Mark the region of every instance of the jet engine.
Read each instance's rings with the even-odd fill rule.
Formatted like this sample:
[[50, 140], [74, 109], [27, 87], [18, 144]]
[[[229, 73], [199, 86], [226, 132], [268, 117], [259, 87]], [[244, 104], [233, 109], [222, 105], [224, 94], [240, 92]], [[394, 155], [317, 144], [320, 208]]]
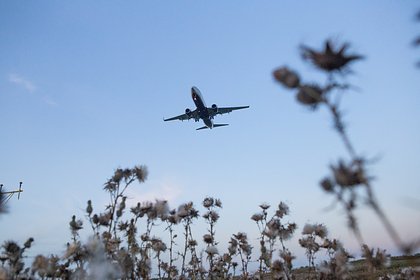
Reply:
[[189, 108], [186, 108], [185, 113], [186, 115], [191, 116], [192, 112]]
[[218, 108], [216, 104], [213, 104], [211, 107], [214, 113], [217, 113], [218, 112]]

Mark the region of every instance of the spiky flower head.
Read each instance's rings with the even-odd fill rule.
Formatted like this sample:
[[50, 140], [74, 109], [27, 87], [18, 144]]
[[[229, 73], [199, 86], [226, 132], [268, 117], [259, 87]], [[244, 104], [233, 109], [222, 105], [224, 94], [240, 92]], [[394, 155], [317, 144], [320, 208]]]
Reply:
[[161, 252], [165, 252], [167, 250], [167, 246], [166, 245], [163, 241], [158, 238], [154, 238], [151, 240], [152, 244], [152, 248], [155, 252], [159, 254]]
[[186, 218], [196, 218], [199, 216], [199, 212], [194, 208], [193, 202], [189, 202], [181, 205], [179, 207], [176, 215], [182, 220]]
[[365, 183], [367, 180], [363, 169], [361, 169], [359, 164], [355, 163], [346, 164], [344, 161], [340, 160], [337, 165], [331, 165], [330, 167], [333, 173], [335, 181], [337, 184], [343, 187], [351, 187]]
[[289, 223], [286, 227], [282, 227], [279, 232], [279, 235], [281, 239], [286, 240], [290, 239], [293, 235], [293, 234], [297, 228], [297, 227], [296, 223]]
[[115, 170], [114, 173], [113, 177], [111, 178], [112, 182], [116, 183], [120, 183], [120, 182], [124, 176], [124, 172], [123, 169], [119, 168]]
[[203, 201], [203, 205], [205, 208], [209, 208], [213, 206], [214, 204], [214, 199], [210, 197], [206, 197]]
[[355, 54], [347, 55], [346, 52], [348, 48], [350, 44], [346, 43], [339, 47], [334, 46], [330, 39], [325, 42], [324, 50], [318, 51], [315, 50], [306, 46], [301, 46], [301, 54], [304, 59], [308, 60], [321, 70], [328, 72], [341, 71], [347, 67], [350, 62], [362, 59], [363, 57], [359, 55]]
[[204, 234], [203, 239], [204, 242], [208, 244], [213, 244], [214, 240], [213, 236], [210, 234]]
[[6, 241], [5, 243], [4, 241], [3, 248], [5, 249], [5, 253], [9, 256], [16, 256], [20, 254], [21, 250], [20, 246], [15, 242], [13, 241]]
[[240, 242], [247, 242], [247, 234], [243, 232], [238, 232], [237, 234], [233, 234], [234, 237]]
[[260, 213], [256, 213], [252, 215], [251, 218], [253, 220], [256, 222], [259, 222], [263, 220], [264, 216], [264, 214]]
[[216, 198], [215, 201], [215, 206], [219, 208], [222, 208], [222, 201], [220, 199]]
[[217, 220], [218, 220], [220, 216], [219, 215], [216, 211], [211, 210], [207, 212], [203, 215], [203, 218], [208, 220], [213, 223], [217, 222]]
[[193, 247], [197, 246], [198, 244], [196, 240], [192, 239], [191, 238], [188, 242], [188, 246]]
[[300, 239], [299, 238], [299, 242], [300, 246], [308, 250], [313, 252], [317, 252], [319, 250], [320, 246], [315, 240], [316, 239], [312, 236], [307, 236]]
[[321, 224], [317, 224], [315, 225], [314, 226], [314, 231], [315, 235], [319, 236], [321, 238], [326, 238], [328, 233], [328, 231], [325, 225]]
[[148, 170], [146, 166], [144, 165], [139, 165], [134, 167], [133, 172], [135, 175], [137, 179], [140, 183], [144, 182], [147, 179], [148, 175]]
[[284, 216], [289, 214], [289, 208], [287, 204], [283, 202], [280, 202], [278, 206], [278, 208], [276, 212], [276, 216], [280, 218], [283, 218]]

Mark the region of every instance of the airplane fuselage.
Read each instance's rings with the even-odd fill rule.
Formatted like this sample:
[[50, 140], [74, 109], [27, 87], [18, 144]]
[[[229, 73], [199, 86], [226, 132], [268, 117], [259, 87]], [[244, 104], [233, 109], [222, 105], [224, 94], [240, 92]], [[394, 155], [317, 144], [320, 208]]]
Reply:
[[192, 98], [197, 108], [197, 109], [199, 116], [203, 121], [206, 126], [211, 129], [213, 128], [213, 122], [210, 117], [208, 111], [208, 110], [201, 95], [201, 93], [198, 88], [194, 86], [193, 88], [192, 86], [191, 92]]

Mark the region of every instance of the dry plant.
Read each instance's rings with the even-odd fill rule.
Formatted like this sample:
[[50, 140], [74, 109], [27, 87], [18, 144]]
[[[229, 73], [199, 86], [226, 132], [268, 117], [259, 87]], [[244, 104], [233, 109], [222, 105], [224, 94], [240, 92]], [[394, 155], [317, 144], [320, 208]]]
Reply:
[[[280, 202], [274, 214], [268, 219], [268, 210], [271, 206], [265, 203], [260, 205], [262, 212], [252, 215], [251, 219], [255, 221], [258, 227], [260, 234], [260, 250], [261, 254], [259, 258], [259, 269], [258, 271], [260, 279], [270, 271], [273, 279], [293, 279], [292, 270], [292, 260], [295, 258], [285, 245], [285, 241], [289, 240], [293, 235], [297, 227], [296, 223], [285, 222], [281, 220], [286, 216], [289, 215], [289, 208], [286, 203]], [[278, 240], [281, 246], [278, 250], [280, 259], [273, 260], [273, 255], [276, 250], [276, 244]]]
[[[415, 47], [419, 47], [420, 45], [420, 36], [418, 36], [413, 42], [413, 46]], [[419, 13], [417, 13], [415, 18], [416, 20], [416, 21], [420, 22], [420, 11], [417, 12]], [[418, 67], [420, 67], [420, 61], [418, 61], [417, 64]]]
[[[223, 205], [219, 199], [208, 197], [203, 200], [204, 212], [201, 216], [192, 202], [184, 203], [174, 210], [170, 210], [168, 203], [162, 199], [151, 202], [139, 202], [125, 214], [127, 199], [124, 193], [135, 181], [143, 183], [147, 176], [147, 169], [143, 165], [130, 169], [117, 169], [112, 177], [105, 184], [104, 190], [109, 194], [110, 202], [102, 212], [95, 213], [92, 201], [87, 201], [86, 218], [91, 227], [84, 227], [84, 220], [73, 215], [69, 221], [70, 239], [62, 255], [36, 256], [30, 267], [25, 267], [25, 253], [34, 241], [32, 237], [21, 247], [16, 242], [8, 241], [3, 244], [0, 256], [0, 279], [288, 279], [297, 279], [292, 269], [293, 254], [286, 246], [286, 242], [291, 238], [297, 228], [296, 223], [284, 221], [290, 210], [284, 202], [279, 203], [273, 214], [269, 216], [270, 205], [264, 203], [259, 206], [261, 211], [250, 217], [259, 227], [260, 255], [253, 258], [253, 248], [245, 232], [239, 232], [231, 236], [226, 253], [219, 252], [219, 243], [216, 239], [216, 225], [220, 217], [218, 211]], [[349, 261], [350, 257], [339, 240], [327, 238], [327, 228], [321, 224], [307, 224], [303, 228], [299, 243], [306, 251], [310, 268], [304, 279], [348, 279], [351, 271]], [[382, 249], [374, 251], [364, 244], [363, 252], [370, 275], [377, 275], [378, 270], [389, 263], [389, 257]], [[193, 224], [201, 220], [207, 224], [207, 231], [202, 238], [202, 245], [193, 235]], [[322, 249], [328, 256], [328, 260], [324, 260], [316, 264], [316, 256]], [[92, 233], [90, 238], [86, 241], [81, 240], [81, 231], [90, 229]], [[414, 270], [399, 271], [398, 278], [407, 275], [416, 275]], [[251, 262], [258, 263], [258, 271], [250, 271], [249, 266]], [[177, 241], [178, 235], [183, 235], [182, 240]], [[164, 233], [168, 233], [167, 239]]]
[[[368, 160], [357, 153], [349, 137], [338, 102], [333, 98], [351, 87], [341, 79], [350, 73], [350, 64], [364, 58], [360, 55], [347, 53], [349, 47], [347, 43], [337, 46], [331, 40], [327, 40], [322, 50], [316, 50], [306, 46], [301, 46], [301, 54], [303, 59], [311, 63], [318, 69], [326, 74], [326, 82], [322, 83], [308, 83], [303, 81], [298, 73], [286, 67], [280, 67], [273, 72], [274, 78], [287, 88], [296, 92], [297, 102], [314, 110], [323, 107], [329, 111], [336, 131], [341, 139], [348, 154], [348, 159], [340, 159], [335, 163], [330, 165], [331, 175], [321, 180], [320, 185], [324, 191], [334, 197], [337, 202], [342, 206], [346, 213], [348, 225], [361, 246], [366, 246], [355, 213], [360, 204], [365, 204], [375, 213], [394, 242], [401, 252], [409, 254], [419, 247], [419, 242], [403, 242], [394, 226], [388, 218], [376, 197], [372, 184], [372, 178], [367, 173], [367, 166]], [[306, 251], [310, 256], [310, 262], [313, 267], [312, 258], [314, 251]], [[368, 263], [373, 259], [366, 257]]]

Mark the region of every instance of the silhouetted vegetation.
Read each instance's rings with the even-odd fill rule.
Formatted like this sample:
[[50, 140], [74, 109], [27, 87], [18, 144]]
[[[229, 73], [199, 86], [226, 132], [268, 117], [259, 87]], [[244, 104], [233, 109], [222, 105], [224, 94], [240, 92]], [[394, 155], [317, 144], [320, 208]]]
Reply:
[[349, 44], [336, 47], [330, 40], [326, 40], [324, 49], [320, 51], [304, 46], [301, 47], [302, 57], [310, 62], [327, 75], [325, 83], [315, 82], [303, 82], [298, 73], [286, 67], [282, 67], [274, 71], [273, 76], [285, 87], [296, 92], [297, 102], [314, 110], [322, 106], [330, 112], [335, 129], [343, 143], [348, 155], [348, 159], [338, 158], [337, 163], [330, 166], [331, 175], [323, 178], [320, 182], [321, 188], [327, 193], [334, 197], [337, 203], [341, 204], [347, 215], [347, 224], [354, 234], [363, 250], [367, 260], [371, 259], [359, 227], [355, 211], [359, 206], [365, 204], [371, 208], [380, 220], [398, 248], [405, 253], [411, 253], [420, 246], [419, 241], [409, 242], [403, 242], [395, 228], [384, 212], [375, 195], [372, 184], [372, 176], [368, 176], [366, 164], [368, 160], [357, 153], [350, 139], [338, 104], [336, 96], [349, 89], [350, 85], [341, 80], [350, 70], [350, 64], [363, 58], [356, 54], [346, 54]]
[[[420, 45], [420, 34], [413, 42], [413, 44], [415, 47], [419, 47]], [[418, 13], [416, 15], [416, 19], [419, 23], [420, 21], [420, 11], [418, 11]], [[417, 64], [418, 67], [420, 67], [420, 61], [418, 61]]]

